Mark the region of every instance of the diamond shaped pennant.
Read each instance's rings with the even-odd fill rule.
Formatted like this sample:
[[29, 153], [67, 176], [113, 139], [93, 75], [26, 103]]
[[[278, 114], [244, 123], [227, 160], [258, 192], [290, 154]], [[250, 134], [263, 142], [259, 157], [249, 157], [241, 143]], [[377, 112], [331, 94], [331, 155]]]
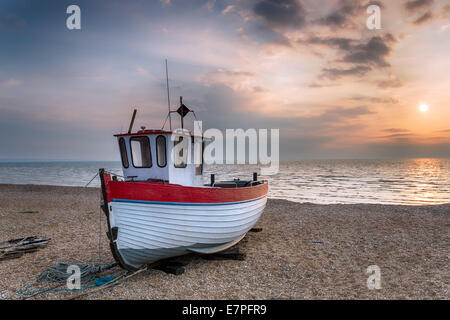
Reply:
[[183, 118], [190, 112], [190, 109], [188, 108], [183, 104], [181, 104], [181, 106], [177, 109], [177, 113]]

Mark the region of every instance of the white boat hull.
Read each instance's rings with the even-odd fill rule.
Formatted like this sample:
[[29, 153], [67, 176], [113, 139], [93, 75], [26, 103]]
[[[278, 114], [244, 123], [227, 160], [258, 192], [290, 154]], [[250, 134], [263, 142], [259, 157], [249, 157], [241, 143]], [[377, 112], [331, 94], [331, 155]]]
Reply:
[[230, 203], [161, 203], [127, 200], [112, 200], [109, 204], [109, 221], [111, 228], [117, 227], [117, 237], [114, 241], [121, 258], [126, 264], [135, 268], [139, 268], [146, 264], [150, 264], [159, 260], [194, 252], [210, 254], [222, 251], [239, 242], [256, 223], [260, 217], [266, 205], [267, 195], [259, 198], [250, 200]]

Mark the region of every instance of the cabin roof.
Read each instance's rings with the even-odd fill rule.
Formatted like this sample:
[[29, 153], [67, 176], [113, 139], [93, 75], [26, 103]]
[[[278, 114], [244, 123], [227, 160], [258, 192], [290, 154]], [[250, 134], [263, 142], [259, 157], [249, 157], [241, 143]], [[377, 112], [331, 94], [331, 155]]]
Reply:
[[118, 137], [121, 136], [128, 136], [141, 135], [145, 134], [146, 135], [150, 135], [155, 134], [153, 135], [160, 134], [171, 134], [172, 132], [173, 131], [159, 130], [145, 129], [147, 130], [140, 130], [136, 132], [128, 133], [123, 133], [115, 134], [114, 136]]
[[[179, 131], [170, 131], [158, 129], [147, 129], [143, 130], [140, 130], [136, 132], [128, 133], [124, 133], [114, 134], [115, 137], [131, 136], [142, 135], [154, 135], [169, 134], [173, 134], [189, 136], [194, 137], [194, 135], [193, 134], [189, 134], [185, 132], [184, 133]], [[200, 137], [202, 136], [197, 136]]]

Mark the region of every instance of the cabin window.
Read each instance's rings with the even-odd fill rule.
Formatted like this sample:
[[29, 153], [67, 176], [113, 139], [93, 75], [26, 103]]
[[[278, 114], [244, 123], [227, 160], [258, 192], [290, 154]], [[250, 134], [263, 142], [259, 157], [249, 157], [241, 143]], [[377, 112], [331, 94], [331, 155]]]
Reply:
[[122, 136], [119, 140], [119, 145], [121, 157], [123, 167], [128, 169], [129, 165], [126, 148], [125, 141], [125, 140]]
[[187, 165], [187, 154], [188, 156], [187, 150], [188, 146], [187, 141], [188, 143], [187, 137], [179, 136], [175, 137], [174, 146], [174, 151], [175, 159], [174, 164], [175, 168], [185, 168]]
[[167, 162], [166, 157], [166, 140], [165, 136], [161, 135], [159, 135], [156, 139], [156, 145], [157, 163], [159, 167], [165, 167]]
[[134, 168], [148, 168], [152, 167], [152, 159], [150, 149], [150, 142], [148, 136], [141, 136], [137, 137], [133, 137], [130, 139], [131, 153], [132, 160]]

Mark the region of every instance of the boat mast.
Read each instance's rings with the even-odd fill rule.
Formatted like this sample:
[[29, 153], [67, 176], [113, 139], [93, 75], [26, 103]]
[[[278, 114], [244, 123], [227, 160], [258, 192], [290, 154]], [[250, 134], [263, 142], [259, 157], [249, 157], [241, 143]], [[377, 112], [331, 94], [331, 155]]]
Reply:
[[167, 59], [165, 59], [166, 74], [166, 78], [167, 94], [168, 104], [168, 108], [169, 114], [168, 112], [169, 121], [170, 131], [172, 131], [171, 117], [170, 102], [169, 85], [168, 76], [168, 72]]

